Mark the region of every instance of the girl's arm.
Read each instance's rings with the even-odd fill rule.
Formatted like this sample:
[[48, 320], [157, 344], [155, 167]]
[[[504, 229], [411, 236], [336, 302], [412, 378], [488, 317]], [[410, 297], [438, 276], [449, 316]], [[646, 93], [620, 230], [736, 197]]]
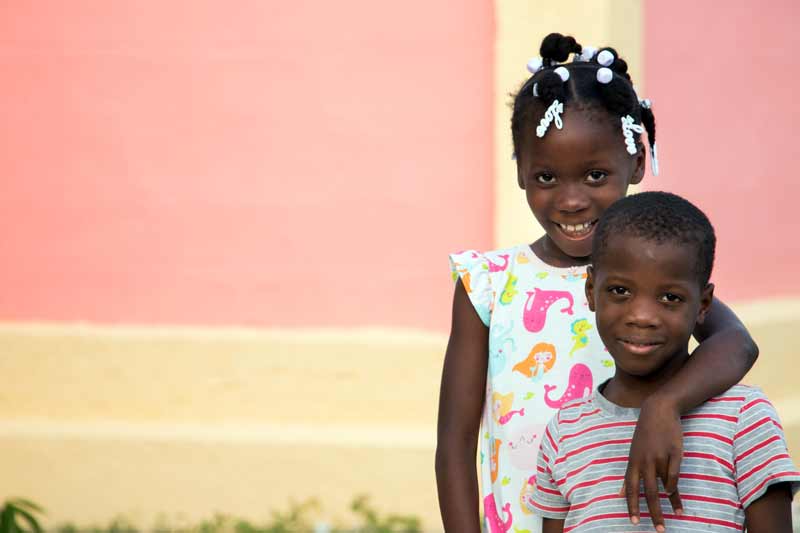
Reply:
[[788, 483], [780, 483], [770, 487], [765, 494], [746, 508], [745, 513], [746, 529], [748, 533], [792, 533], [791, 503], [792, 499]]
[[480, 533], [479, 498], [476, 459], [481, 414], [483, 406], [488, 360], [488, 330], [475, 311], [459, 278], [454, 294], [452, 326], [444, 362], [439, 402], [436, 457], [435, 462], [439, 502], [445, 531], [449, 533]]
[[564, 523], [564, 519], [557, 519], [543, 518], [543, 526], [542, 533], [563, 533]]
[[646, 499], [653, 523], [660, 532], [663, 527], [663, 517], [657, 490], [657, 478], [661, 479], [675, 511], [682, 512], [677, 486], [683, 447], [680, 414], [693, 409], [707, 400], [722, 393], [740, 381], [752, 366], [758, 355], [758, 348], [740, 320], [725, 304], [715, 298], [703, 324], [696, 327], [694, 336], [700, 343], [682, 369], [643, 404], [638, 424], [634, 433], [624, 485], [629, 513], [634, 524], [639, 522], [639, 494], [640, 480], [644, 481]]

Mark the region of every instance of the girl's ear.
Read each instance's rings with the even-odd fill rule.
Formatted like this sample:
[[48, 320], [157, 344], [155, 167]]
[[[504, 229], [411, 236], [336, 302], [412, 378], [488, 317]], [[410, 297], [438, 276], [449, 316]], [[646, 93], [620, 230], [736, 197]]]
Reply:
[[631, 178], [630, 184], [634, 185], [640, 183], [644, 176], [646, 165], [646, 151], [643, 143], [638, 142], [639, 149], [634, 157], [635, 159], [635, 164], [634, 171]]
[[714, 284], [708, 283], [701, 293], [700, 298], [700, 308], [698, 314], [697, 320], [697, 324], [703, 324], [706, 316], [711, 306], [713, 300]]
[[517, 176], [518, 184], [519, 188], [524, 190], [525, 188], [523, 179], [519, 168], [519, 165], [517, 165]]
[[592, 312], [595, 312], [595, 304], [593, 291], [594, 287], [594, 270], [592, 266], [587, 266], [587, 276], [585, 284], [585, 293], [587, 301], [589, 308]]

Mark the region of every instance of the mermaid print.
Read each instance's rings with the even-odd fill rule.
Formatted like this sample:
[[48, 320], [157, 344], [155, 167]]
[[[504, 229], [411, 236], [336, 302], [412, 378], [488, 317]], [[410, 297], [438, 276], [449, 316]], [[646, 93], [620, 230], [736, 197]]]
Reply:
[[568, 291], [556, 290], [543, 290], [536, 287], [533, 292], [528, 292], [528, 297], [523, 314], [523, 322], [526, 329], [532, 333], [536, 333], [542, 330], [545, 324], [548, 308], [560, 299], [566, 299], [570, 303], [559, 311], [564, 314], [573, 315], [574, 299], [572, 293]]

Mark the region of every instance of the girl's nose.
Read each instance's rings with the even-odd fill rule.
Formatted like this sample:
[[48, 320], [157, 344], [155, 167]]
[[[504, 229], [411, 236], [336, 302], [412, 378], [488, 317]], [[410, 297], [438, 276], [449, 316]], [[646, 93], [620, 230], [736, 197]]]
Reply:
[[557, 201], [557, 208], [561, 211], [569, 213], [579, 212], [589, 207], [590, 202], [588, 196], [582, 191], [582, 187], [573, 185], [568, 185], [563, 187]]

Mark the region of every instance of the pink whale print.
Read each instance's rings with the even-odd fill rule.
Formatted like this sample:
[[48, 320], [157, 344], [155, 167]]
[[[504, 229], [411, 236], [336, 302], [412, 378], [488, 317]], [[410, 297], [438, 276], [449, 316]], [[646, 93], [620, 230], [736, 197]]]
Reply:
[[520, 416], [524, 416], [524, 408], [520, 409], [521, 410], [510, 411], [503, 415], [499, 417], [498, 421], [502, 425], [508, 423], [515, 414], [519, 414]]
[[585, 364], [579, 363], [573, 365], [570, 371], [567, 388], [559, 400], [550, 399], [549, 395], [551, 391], [558, 387], [551, 385], [544, 385], [545, 393], [545, 402], [549, 407], [558, 409], [565, 403], [574, 400], [586, 397], [590, 395], [593, 389], [593, 377], [590, 369]]
[[506, 533], [510, 528], [512, 524], [512, 514], [510, 510], [510, 504], [506, 503], [503, 507], [503, 512], [507, 514], [506, 522], [502, 520], [498, 512], [493, 494], [490, 494], [484, 498], [484, 514], [489, 527], [489, 533]]
[[533, 292], [527, 292], [528, 296], [523, 313], [523, 323], [527, 330], [531, 332], [538, 332], [542, 330], [545, 324], [547, 312], [550, 306], [560, 299], [564, 298], [569, 301], [569, 305], [560, 310], [562, 313], [573, 314], [574, 299], [571, 293], [567, 291], [547, 290], [543, 290], [535, 288]]
[[502, 254], [497, 257], [503, 258], [503, 264], [498, 264], [493, 262], [487, 257], [488, 264], [490, 273], [498, 272], [506, 270], [509, 262], [509, 254]]

